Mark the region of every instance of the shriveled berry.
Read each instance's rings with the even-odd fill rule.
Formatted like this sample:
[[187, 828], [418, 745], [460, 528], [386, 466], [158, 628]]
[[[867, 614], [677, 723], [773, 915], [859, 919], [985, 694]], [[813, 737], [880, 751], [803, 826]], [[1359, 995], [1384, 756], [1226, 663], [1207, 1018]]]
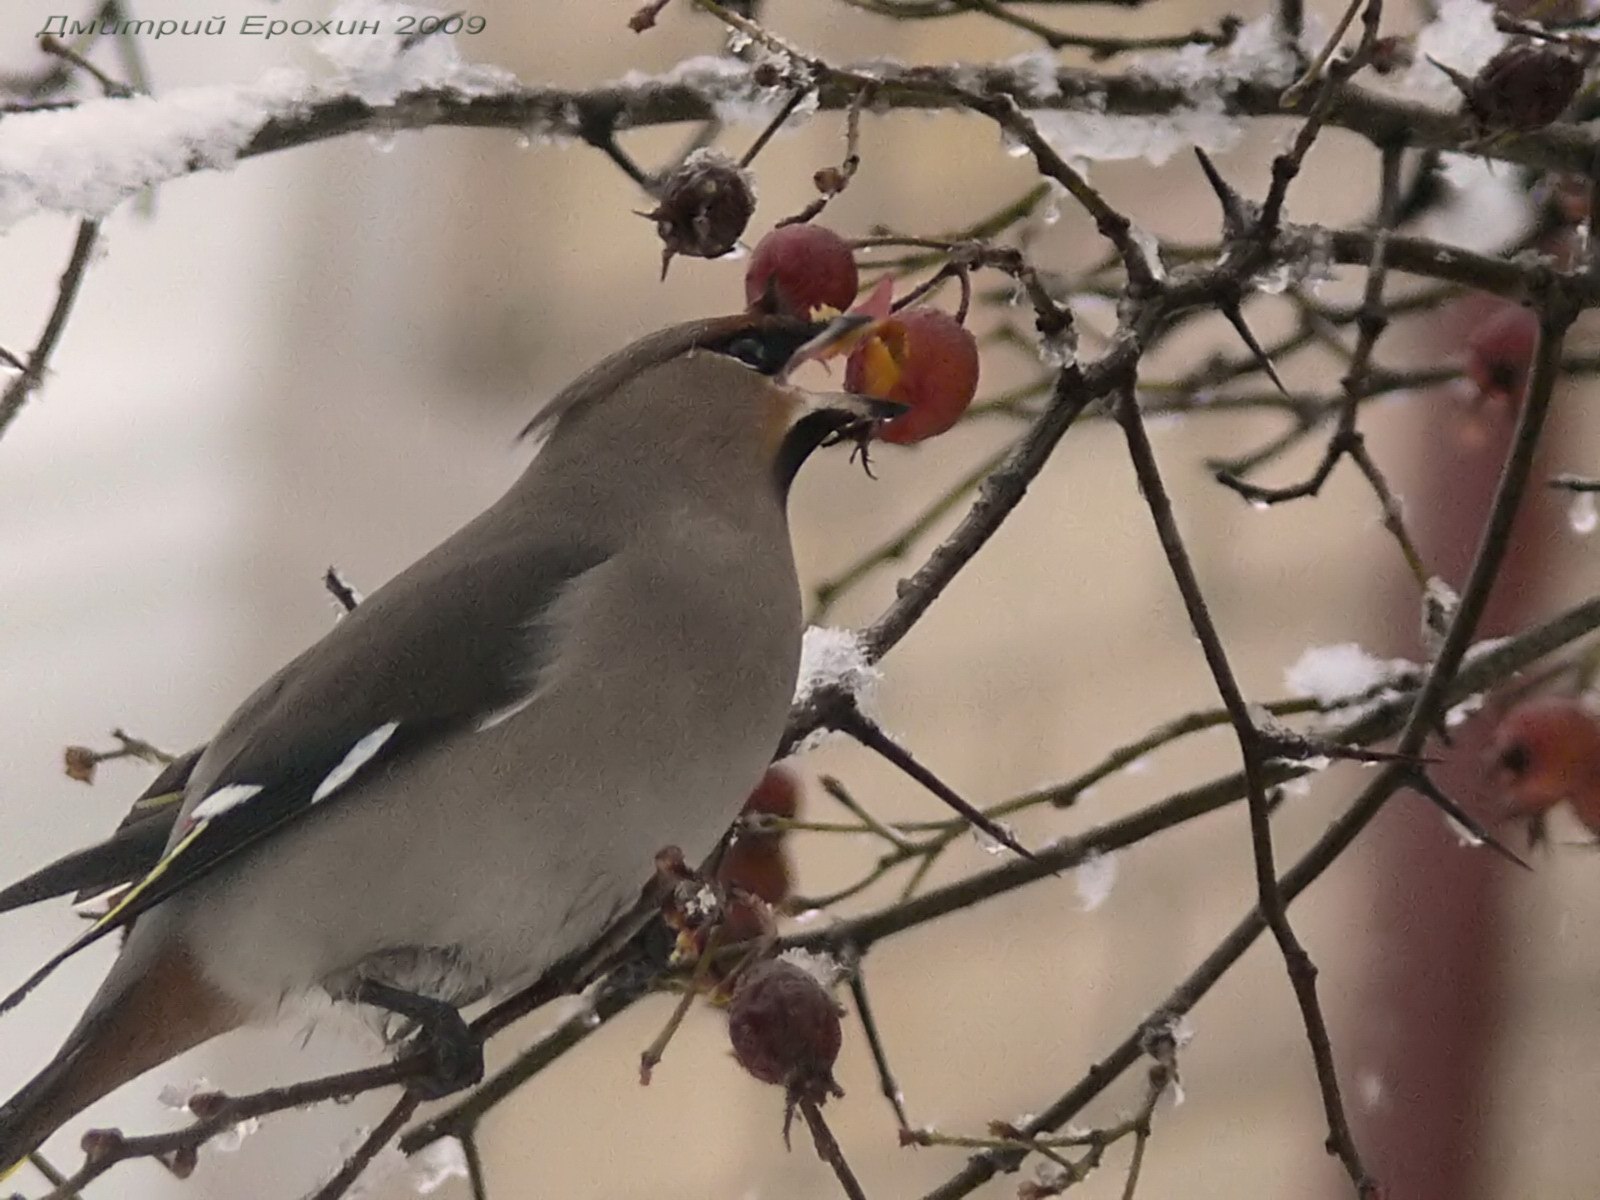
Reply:
[[818, 1101], [840, 1092], [831, 1072], [842, 1044], [841, 1011], [823, 984], [802, 968], [782, 959], [759, 962], [741, 976], [729, 1008], [730, 1039], [736, 1059], [751, 1075], [763, 1082], [785, 1087], [791, 1100], [808, 1099]]
[[1546, 42], [1520, 41], [1511, 43], [1492, 57], [1464, 89], [1467, 109], [1484, 129], [1494, 131], [1530, 131], [1555, 122], [1565, 111], [1583, 85], [1587, 62], [1570, 48]]
[[97, 766], [102, 757], [88, 747], [77, 745], [65, 747], [63, 755], [63, 765], [65, 774], [73, 780], [84, 783], [93, 783]]
[[952, 316], [938, 309], [921, 307], [904, 310], [881, 323], [849, 356], [845, 383], [848, 390], [905, 404], [911, 410], [881, 425], [877, 437], [894, 444], [913, 444], [946, 431], [957, 422], [975, 397], [979, 378], [979, 357], [975, 337]]
[[1414, 60], [1414, 44], [1412, 39], [1398, 36], [1390, 36], [1377, 39], [1373, 45], [1370, 65], [1378, 75], [1388, 75], [1402, 68], [1410, 66]]
[[831, 229], [813, 224], [797, 224], [778, 227], [763, 237], [755, 247], [745, 274], [745, 297], [750, 308], [808, 319], [816, 308], [825, 307], [843, 311], [852, 304], [859, 286], [858, 270], [849, 244]]
[[644, 215], [655, 222], [664, 247], [662, 267], [663, 278], [674, 254], [706, 258], [718, 258], [733, 249], [748, 224], [755, 207], [755, 194], [749, 173], [720, 151], [704, 148], [691, 154], [663, 183], [656, 209]]
[[1519, 305], [1507, 304], [1480, 322], [1468, 336], [1466, 372], [1484, 398], [1512, 404], [1520, 404], [1538, 342], [1538, 317], [1530, 310]]

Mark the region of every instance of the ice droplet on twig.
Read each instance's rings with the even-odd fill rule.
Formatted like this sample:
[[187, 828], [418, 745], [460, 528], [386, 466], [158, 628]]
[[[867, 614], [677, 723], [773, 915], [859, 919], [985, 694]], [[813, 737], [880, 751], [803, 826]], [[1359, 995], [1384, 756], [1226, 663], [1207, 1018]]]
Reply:
[[1422, 600], [1421, 639], [1430, 657], [1437, 655], [1453, 622], [1460, 603], [1460, 598], [1453, 588], [1443, 580], [1433, 576], [1427, 581]]
[[1093, 912], [1103, 905], [1113, 889], [1118, 873], [1118, 864], [1115, 856], [1108, 853], [1093, 853], [1086, 857], [1073, 871], [1073, 880], [1080, 908], [1086, 912]]
[[428, 1145], [414, 1155], [411, 1161], [412, 1182], [420, 1195], [431, 1195], [453, 1178], [469, 1178], [469, 1168], [464, 1145], [455, 1137], [446, 1137]]
[[161, 1086], [157, 1094], [158, 1103], [169, 1109], [180, 1112], [188, 1112], [190, 1103], [196, 1095], [213, 1090], [206, 1077], [202, 1077], [183, 1083], [166, 1083]]
[[[1007, 848], [1004, 843], [978, 826], [973, 826], [971, 832], [974, 839], [985, 852], [992, 855], [997, 855], [1005, 852]], [[996, 822], [998, 828], [1014, 841], [1014, 832], [1008, 824]]]
[[1574, 496], [1568, 509], [1568, 522], [1573, 531], [1581, 535], [1589, 535], [1600, 525], [1600, 506], [1597, 502], [1595, 493], [1590, 491], [1578, 491]]
[[260, 1128], [260, 1118], [249, 1117], [219, 1132], [210, 1139], [210, 1146], [219, 1153], [232, 1153], [238, 1151], [246, 1139]]

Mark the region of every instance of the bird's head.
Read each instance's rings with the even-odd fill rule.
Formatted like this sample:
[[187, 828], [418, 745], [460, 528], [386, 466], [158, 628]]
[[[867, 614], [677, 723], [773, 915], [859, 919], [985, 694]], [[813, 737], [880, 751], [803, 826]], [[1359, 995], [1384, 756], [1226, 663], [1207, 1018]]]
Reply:
[[781, 316], [744, 316], [739, 327], [704, 344], [704, 349], [733, 358], [767, 381], [757, 389], [757, 404], [763, 408], [763, 434], [759, 446], [782, 493], [786, 494], [799, 469], [815, 450], [832, 442], [870, 436], [877, 426], [904, 412], [907, 406], [878, 396], [838, 390], [815, 391], [789, 383], [789, 376], [803, 363], [832, 359], [850, 350], [867, 319], [854, 314], [845, 314], [826, 321], [803, 321]]
[[831, 358], [849, 349], [864, 320], [852, 313], [826, 321], [808, 321], [780, 315], [742, 313], [680, 324], [647, 336], [593, 367], [552, 400], [523, 433], [549, 432], [556, 438], [566, 426], [582, 426], [636, 446], [659, 458], [679, 458], [691, 466], [712, 461], [736, 476], [745, 472], [733, 468], [755, 466], [785, 495], [801, 465], [820, 446], [859, 435], [865, 438], [877, 424], [904, 412], [906, 406], [876, 397], [841, 391], [813, 391], [790, 382], [789, 375], [800, 363]]

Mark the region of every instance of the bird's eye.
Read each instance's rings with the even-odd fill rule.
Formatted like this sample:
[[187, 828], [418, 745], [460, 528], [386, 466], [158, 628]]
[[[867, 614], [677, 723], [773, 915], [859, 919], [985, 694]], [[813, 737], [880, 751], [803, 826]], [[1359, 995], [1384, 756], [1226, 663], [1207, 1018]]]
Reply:
[[770, 341], [752, 335], [744, 335], [733, 339], [724, 346], [724, 352], [760, 372], [770, 374], [783, 364], [775, 360], [776, 349]]
[[1514, 776], [1521, 776], [1526, 772], [1531, 764], [1531, 755], [1527, 746], [1520, 742], [1515, 742], [1508, 747], [1499, 755], [1498, 762], [1499, 766]]

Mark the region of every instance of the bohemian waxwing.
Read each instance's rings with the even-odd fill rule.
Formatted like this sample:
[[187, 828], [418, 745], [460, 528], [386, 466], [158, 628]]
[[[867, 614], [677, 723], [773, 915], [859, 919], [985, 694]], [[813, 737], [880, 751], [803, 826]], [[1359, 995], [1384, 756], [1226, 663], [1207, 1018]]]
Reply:
[[[5, 908], [73, 889], [114, 886], [149, 864], [104, 915], [2, 1003], [8, 1009], [65, 958], [119, 929], [128, 932], [112, 969], [58, 1055], [0, 1111], [0, 1168], [19, 1161], [65, 1121], [124, 1082], [221, 1033], [274, 1015], [286, 999], [318, 990], [413, 1018], [430, 1034], [465, 1033], [457, 1007], [524, 986], [594, 942], [635, 903], [661, 849], [676, 844], [696, 862], [726, 830], [777, 747], [795, 682], [801, 636], [800, 598], [784, 508], [791, 478], [814, 448], [892, 407], [849, 395], [810, 396], [782, 381], [791, 357], [822, 328], [782, 318], [743, 315], [681, 324], [647, 336], [592, 368], [555, 398], [535, 422], [549, 432], [542, 450], [504, 498], [371, 596], [250, 696], [204, 748], [170, 767], [149, 794], [181, 792], [181, 804], [151, 805], [102, 847], [62, 861], [5, 893]], [[473, 1045], [443, 1088], [475, 1082], [483, 1068]], [[154, 864], [152, 832], [169, 830]]]

